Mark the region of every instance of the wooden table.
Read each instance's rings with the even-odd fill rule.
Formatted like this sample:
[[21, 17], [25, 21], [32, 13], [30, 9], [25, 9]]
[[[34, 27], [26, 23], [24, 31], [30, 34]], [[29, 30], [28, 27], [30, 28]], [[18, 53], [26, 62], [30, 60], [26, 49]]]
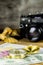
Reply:
[[[18, 44], [24, 45], [28, 45], [32, 44], [33, 45], [37, 45], [41, 47], [43, 47], [43, 41], [37, 42], [30, 42], [30, 41], [26, 39], [21, 39], [23, 40], [19, 40]], [[33, 65], [43, 65], [43, 63], [39, 63], [37, 64], [30, 64]], [[0, 40], [0, 44], [3, 44], [2, 40], [1, 42]]]

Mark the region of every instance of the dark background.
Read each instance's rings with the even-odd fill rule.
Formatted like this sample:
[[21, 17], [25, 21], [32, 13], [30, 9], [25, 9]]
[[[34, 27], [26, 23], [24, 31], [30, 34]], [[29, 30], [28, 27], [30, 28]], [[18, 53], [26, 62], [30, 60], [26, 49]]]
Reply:
[[43, 13], [43, 0], [0, 0], [0, 29], [2, 29], [6, 27], [7, 26], [9, 26], [14, 29], [14, 28], [18, 29], [20, 24], [20, 17], [22, 14], [26, 15], [30, 14]]

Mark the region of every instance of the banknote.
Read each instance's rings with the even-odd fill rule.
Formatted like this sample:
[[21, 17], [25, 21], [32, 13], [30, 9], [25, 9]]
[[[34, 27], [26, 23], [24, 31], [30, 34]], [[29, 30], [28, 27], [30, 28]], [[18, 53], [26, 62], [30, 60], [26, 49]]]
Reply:
[[[29, 55], [23, 59], [10, 59], [0, 58], [0, 65], [28, 65], [38, 63], [43, 62], [43, 47], [40, 51], [40, 53]], [[13, 45], [11, 44], [6, 43], [2, 45], [1, 44], [0, 48], [4, 47], [2, 48], [10, 47], [14, 47], [12, 48], [16, 47], [19, 48], [23, 48], [24, 46], [16, 44]], [[41, 53], [41, 51], [42, 51], [42, 52]]]

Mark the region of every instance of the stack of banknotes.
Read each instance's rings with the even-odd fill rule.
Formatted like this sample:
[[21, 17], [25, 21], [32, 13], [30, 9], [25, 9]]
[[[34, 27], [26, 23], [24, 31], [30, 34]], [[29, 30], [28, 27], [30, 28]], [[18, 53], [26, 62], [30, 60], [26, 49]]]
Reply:
[[[17, 57], [16, 58], [11, 58], [11, 57], [9, 58], [9, 57], [2, 57], [5, 56], [9, 54], [9, 52], [8, 52], [9, 50], [12, 50], [12, 47], [14, 49], [16, 48], [16, 49], [19, 49], [20, 50], [20, 49], [26, 49], [27, 50], [26, 48], [27, 48], [27, 46], [19, 45], [18, 44], [10, 44], [10, 43], [5, 43], [5, 44], [0, 45], [0, 65], [30, 65], [30, 64], [40, 63], [40, 62], [43, 62], [43, 48], [40, 48], [39, 51], [37, 53], [33, 53], [32, 54], [30, 53], [30, 54], [28, 54], [28, 56], [25, 57], [23, 57], [22, 58], [20, 57], [20, 58]], [[29, 46], [30, 50], [32, 49], [30, 48], [32, 45]], [[11, 54], [13, 51], [10, 51]], [[6, 51], [6, 52], [3, 52], [3, 51]], [[17, 54], [18, 51], [16, 53]], [[25, 53], [25, 52], [22, 52]], [[28, 52], [30, 52], [28, 51]], [[3, 55], [2, 54], [3, 53]], [[36, 47], [36, 46], [35, 46]], [[7, 51], [6, 50], [7, 50]], [[2, 53], [1, 52], [2, 52]], [[1, 55], [2, 55], [2, 56]]]

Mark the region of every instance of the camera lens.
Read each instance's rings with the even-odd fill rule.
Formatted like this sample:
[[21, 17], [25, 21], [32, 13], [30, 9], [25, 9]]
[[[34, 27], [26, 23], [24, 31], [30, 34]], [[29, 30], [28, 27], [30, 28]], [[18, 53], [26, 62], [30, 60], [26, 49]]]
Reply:
[[40, 37], [41, 32], [40, 28], [32, 26], [31, 28], [30, 26], [28, 33], [28, 37], [30, 41], [38, 41]]

